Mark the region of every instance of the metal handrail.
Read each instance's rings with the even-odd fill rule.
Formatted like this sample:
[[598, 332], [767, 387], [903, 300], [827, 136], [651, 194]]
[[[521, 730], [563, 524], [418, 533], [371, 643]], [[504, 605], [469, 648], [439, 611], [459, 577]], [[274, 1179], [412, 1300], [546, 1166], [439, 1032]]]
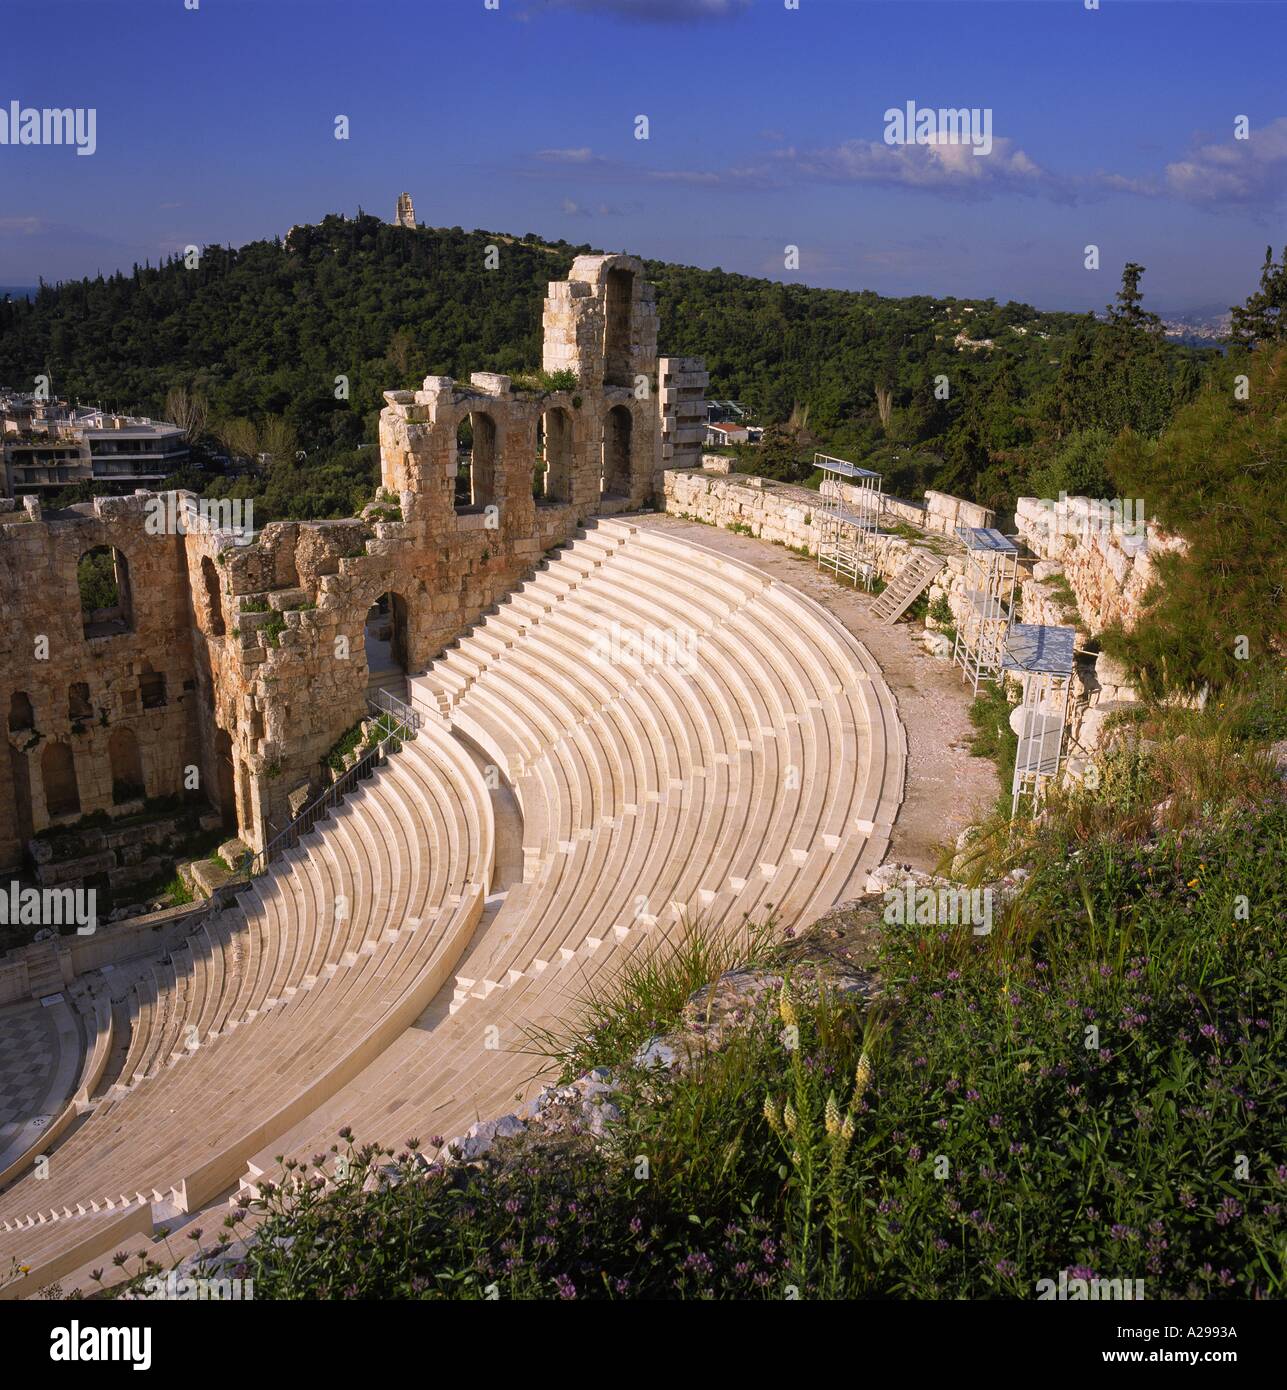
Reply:
[[266, 871], [274, 859], [291, 848], [335, 807], [352, 788], [372, 775], [376, 767], [384, 762], [390, 750], [396, 751], [403, 741], [415, 740], [421, 724], [421, 715], [410, 706], [383, 690], [378, 690], [375, 698], [368, 697], [368, 708], [377, 714], [377, 741], [362, 757], [337, 778], [258, 853], [247, 852], [238, 869], [251, 879]]

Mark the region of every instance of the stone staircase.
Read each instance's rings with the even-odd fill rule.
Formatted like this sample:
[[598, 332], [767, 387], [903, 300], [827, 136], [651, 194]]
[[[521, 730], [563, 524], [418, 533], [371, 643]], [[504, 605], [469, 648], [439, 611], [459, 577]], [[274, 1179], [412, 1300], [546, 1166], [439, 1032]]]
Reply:
[[908, 562], [873, 603], [871, 613], [884, 625], [892, 625], [928, 586], [946, 564], [946, 559], [920, 550]]

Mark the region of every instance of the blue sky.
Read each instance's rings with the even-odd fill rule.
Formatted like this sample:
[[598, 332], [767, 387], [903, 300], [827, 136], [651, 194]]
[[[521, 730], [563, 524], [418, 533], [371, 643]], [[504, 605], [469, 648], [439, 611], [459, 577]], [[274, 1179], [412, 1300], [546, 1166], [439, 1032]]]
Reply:
[[[1251, 291], [1266, 244], [1287, 243], [1287, 3], [1176, 0], [1007, 0], [803, 1], [792, 11], [780, 0], [496, 0], [255, 0], [88, 0], [47, 0], [24, 6], [1, 5], [0, 105], [94, 107], [98, 150], [89, 158], [60, 147], [0, 145], [0, 284], [104, 273], [207, 241], [238, 244], [357, 206], [391, 219], [397, 192], [411, 190], [420, 221], [564, 238], [676, 261], [843, 288], [1023, 299], [1049, 309], [1103, 307], [1127, 259], [1143, 262], [1148, 302], [1167, 311], [1226, 305]], [[884, 112], [912, 100], [922, 107], [990, 108], [994, 143], [988, 156], [884, 143]], [[1103, 268], [1084, 269], [1083, 247], [1098, 244]], [[801, 248], [798, 273], [783, 269], [787, 244]], [[334, 119], [349, 117], [350, 139], [334, 139]], [[1236, 117], [1249, 118], [1250, 139], [1234, 140]], [[650, 118], [649, 140], [634, 138], [638, 114]]]

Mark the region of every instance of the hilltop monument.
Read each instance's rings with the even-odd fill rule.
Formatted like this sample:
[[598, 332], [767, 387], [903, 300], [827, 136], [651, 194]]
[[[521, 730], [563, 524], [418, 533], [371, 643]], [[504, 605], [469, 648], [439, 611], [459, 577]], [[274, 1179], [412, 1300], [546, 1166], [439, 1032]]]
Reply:
[[395, 220], [397, 225], [415, 230], [416, 222], [412, 197], [409, 192], [404, 191], [398, 195]]

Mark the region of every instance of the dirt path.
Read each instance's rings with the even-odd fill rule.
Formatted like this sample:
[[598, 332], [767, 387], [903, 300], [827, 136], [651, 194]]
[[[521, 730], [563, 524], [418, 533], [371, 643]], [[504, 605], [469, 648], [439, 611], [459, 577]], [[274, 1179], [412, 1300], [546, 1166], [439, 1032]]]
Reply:
[[907, 732], [908, 760], [905, 794], [894, 828], [887, 860], [933, 871], [944, 847], [953, 843], [962, 829], [980, 819], [992, 806], [1000, 790], [992, 762], [972, 756], [967, 749], [973, 732], [967, 713], [971, 699], [956, 667], [930, 657], [913, 638], [907, 621], [884, 628], [869, 617], [870, 595], [840, 586], [828, 571], [820, 570], [815, 561], [765, 541], [662, 514], [632, 515], [628, 520], [701, 544], [766, 571], [823, 605], [867, 647], [879, 666], [897, 702], [899, 716]]

